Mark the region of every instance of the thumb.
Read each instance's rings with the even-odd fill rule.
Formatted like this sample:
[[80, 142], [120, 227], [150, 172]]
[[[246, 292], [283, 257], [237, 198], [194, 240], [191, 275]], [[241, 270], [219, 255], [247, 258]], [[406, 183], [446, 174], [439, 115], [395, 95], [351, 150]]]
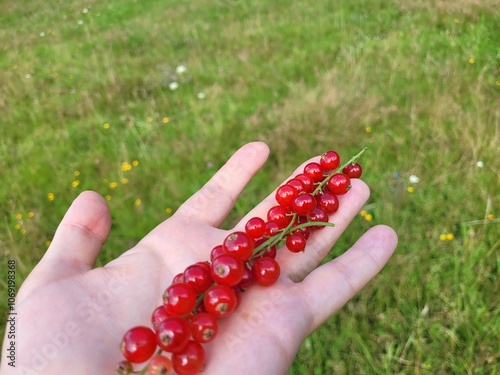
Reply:
[[87, 271], [93, 268], [100, 251], [109, 234], [111, 225], [111, 217], [109, 208], [104, 198], [97, 193], [90, 191], [84, 191], [73, 202], [58, 227], [50, 246], [42, 259], [35, 269], [34, 273], [41, 272], [51, 279], [64, 277]]

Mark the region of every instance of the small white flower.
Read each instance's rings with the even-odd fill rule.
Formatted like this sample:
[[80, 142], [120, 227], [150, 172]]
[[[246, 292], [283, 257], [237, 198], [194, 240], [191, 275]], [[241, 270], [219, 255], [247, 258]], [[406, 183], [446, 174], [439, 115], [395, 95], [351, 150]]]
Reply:
[[169, 85], [169, 89], [173, 91], [174, 90], [176, 90], [179, 86], [179, 85], [175, 80], [173, 83], [172, 81]]
[[27, 79], [30, 79], [32, 77], [31, 74], [27, 73], [27, 75], [26, 73], [24, 77]]
[[75, 89], [70, 89], [69, 92], [71, 94], [75, 94], [76, 90], [75, 92]]
[[478, 161], [476, 164], [477, 167], [482, 168], [484, 167], [484, 165], [483, 161]]
[[40, 38], [41, 37], [44, 37], [45, 35], [45, 31], [44, 33], [43, 31], [39, 33]]
[[78, 20], [77, 23], [78, 25], [82, 25], [83, 24], [83, 20]]
[[420, 178], [419, 177], [415, 175], [411, 175], [410, 177], [409, 175], [409, 179], [410, 183], [416, 183], [420, 182]]
[[86, 14], [86, 12], [87, 14], [89, 10], [88, 9], [88, 8], [84, 8], [82, 11], [82, 13]]
[[176, 71], [177, 74], [182, 74], [186, 72], [187, 70], [186, 66], [182, 65], [178, 65], [180, 66], [177, 66]]
[[197, 94], [197, 98], [201, 100], [206, 98], [206, 94], [204, 92], [200, 92]]

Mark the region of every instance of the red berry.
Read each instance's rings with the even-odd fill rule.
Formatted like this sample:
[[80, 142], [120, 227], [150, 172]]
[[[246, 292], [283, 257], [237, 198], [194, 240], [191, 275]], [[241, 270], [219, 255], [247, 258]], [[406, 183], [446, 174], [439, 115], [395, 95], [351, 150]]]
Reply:
[[173, 316], [168, 318], [160, 324], [156, 332], [156, 340], [160, 348], [168, 352], [174, 352], [182, 349], [186, 345], [190, 338], [191, 334], [191, 330], [188, 322], [180, 316]]
[[163, 355], [159, 354], [152, 357], [147, 367], [148, 371], [148, 375], [168, 375], [172, 374], [173, 367], [171, 359]]
[[116, 374], [119, 375], [129, 375], [133, 373], [133, 366], [129, 361], [123, 360], [119, 362], [118, 363], [116, 367]]
[[316, 163], [317, 162], [313, 162], [308, 164], [304, 167], [304, 174], [308, 176], [312, 179], [313, 182], [320, 182], [323, 178], [323, 173], [324, 173], [323, 169], [320, 164]]
[[190, 340], [182, 351], [177, 352], [172, 355], [172, 361], [174, 369], [178, 375], [192, 375], [197, 374], [202, 371], [205, 363], [205, 352], [202, 345], [196, 341]]
[[244, 265], [242, 261], [233, 254], [222, 254], [216, 258], [213, 262], [211, 266], [211, 277], [216, 283], [229, 286], [234, 286], [238, 284], [241, 280], [243, 276], [244, 270]]
[[167, 312], [167, 311], [164, 305], [161, 305], [156, 308], [153, 312], [151, 318], [151, 322], [152, 324], [154, 329], [156, 330], [159, 325], [165, 320], [172, 315]]
[[174, 277], [172, 281], [172, 284], [184, 283], [184, 277], [183, 273], [180, 273], [175, 276]]
[[266, 228], [266, 224], [264, 220], [259, 217], [255, 217], [250, 219], [249, 220], [245, 226], [245, 230], [248, 235], [254, 239], [257, 239], [263, 236], [265, 232]]
[[278, 262], [274, 259], [265, 257], [254, 259], [252, 270], [255, 282], [262, 286], [269, 286], [273, 284], [278, 280], [280, 273], [280, 268]]
[[275, 206], [271, 208], [270, 208], [267, 214], [267, 218], [269, 222], [270, 221], [274, 222], [278, 225], [279, 229], [283, 229], [287, 227], [290, 223], [292, 220], [292, 216], [288, 215], [288, 213], [286, 209], [282, 206]]
[[196, 341], [202, 343], [206, 343], [212, 341], [216, 337], [218, 330], [218, 321], [216, 317], [208, 313], [201, 313], [196, 315], [191, 318], [191, 326], [192, 338]]
[[314, 181], [308, 175], [304, 174], [300, 174], [294, 177], [299, 180], [303, 183], [304, 188], [303, 191], [309, 193], [313, 192], [314, 188]]
[[337, 211], [339, 207], [339, 201], [336, 195], [326, 192], [325, 193], [316, 195], [316, 199], [319, 207], [320, 207], [326, 212], [329, 214], [333, 213]]
[[204, 297], [204, 304], [207, 312], [219, 318], [227, 317], [232, 313], [236, 306], [237, 301], [235, 293], [233, 289], [225, 285], [220, 285], [216, 284], [207, 290]]
[[128, 330], [125, 334], [120, 345], [120, 349], [126, 360], [132, 363], [141, 363], [147, 361], [154, 353], [157, 346], [155, 333], [150, 328], [143, 326], [137, 326]]
[[238, 288], [242, 289], [246, 289], [252, 285], [253, 283], [253, 276], [252, 271], [249, 267], [247, 263], [245, 263], [244, 268], [243, 276], [241, 280], [238, 284]]
[[327, 185], [328, 190], [332, 193], [336, 195], [341, 195], [345, 194], [349, 191], [351, 187], [350, 183], [350, 179], [347, 175], [340, 173], [336, 173], [338, 174], [333, 174], [328, 180], [326, 185]]
[[166, 289], [163, 295], [163, 299], [164, 305], [168, 313], [175, 315], [184, 315], [190, 312], [194, 309], [196, 302], [196, 297], [197, 297], [195, 289], [191, 286], [185, 283], [179, 283], [177, 284], [173, 284]]
[[265, 236], [267, 237], [271, 237], [275, 235], [279, 232], [280, 228], [280, 227], [276, 222], [272, 221], [268, 221], [267, 223], [266, 221], [266, 227]]
[[295, 232], [287, 236], [286, 241], [285, 243], [287, 248], [292, 252], [297, 253], [303, 251], [304, 251], [306, 244], [306, 240], [303, 235], [299, 232]]
[[356, 163], [350, 163], [344, 168], [342, 172], [352, 179], [353, 178], [359, 178], [362, 174], [362, 168], [360, 164]]
[[277, 190], [275, 196], [275, 198], [278, 204], [286, 208], [292, 207], [291, 206], [294, 198], [298, 195], [298, 191], [293, 187], [289, 185], [281, 185]]
[[309, 193], [302, 193], [304, 194], [299, 194], [294, 200], [292, 208], [294, 212], [299, 214], [301, 215], [306, 214], [310, 212], [316, 207], [317, 203], [315, 198]]
[[253, 239], [245, 232], [237, 231], [239, 232], [234, 232], [227, 236], [222, 245], [225, 253], [232, 254], [239, 258], [240, 260], [244, 261], [248, 260], [251, 256], [253, 252], [255, 244]]
[[[296, 190], [297, 194], [305, 191], [305, 186], [303, 182], [300, 179], [294, 178], [290, 180], [285, 184], [292, 187]], [[311, 187], [312, 185], [312, 180], [311, 182]]]
[[328, 151], [321, 155], [320, 162], [321, 165], [325, 171], [332, 171], [339, 167], [340, 163], [340, 158], [337, 152], [333, 151]]
[[[329, 218], [327, 213], [320, 207], [316, 207], [312, 212], [308, 214], [309, 221], [312, 222], [328, 222]], [[309, 228], [316, 229], [322, 229], [326, 227], [322, 225], [317, 225], [319, 226], [313, 226]]]
[[222, 245], [216, 245], [211, 251], [210, 256], [210, 260], [212, 263], [214, 259], [218, 256], [225, 253]]
[[193, 287], [196, 293], [198, 294], [202, 293], [206, 290], [212, 285], [212, 281], [210, 273], [210, 267], [206, 262], [205, 265], [199, 264], [195, 264], [188, 267], [186, 269], [184, 272], [184, 279], [187, 284]]
[[263, 253], [262, 254], [263, 257], [275, 258], [277, 253], [277, 251], [276, 246], [271, 246], [273, 247], [270, 247]]

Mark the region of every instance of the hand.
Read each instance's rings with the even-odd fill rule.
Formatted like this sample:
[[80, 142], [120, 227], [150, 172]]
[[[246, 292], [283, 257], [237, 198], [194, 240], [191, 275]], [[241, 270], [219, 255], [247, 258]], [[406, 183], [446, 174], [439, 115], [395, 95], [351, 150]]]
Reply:
[[[135, 325], [150, 325], [150, 314], [161, 302], [161, 296], [173, 277], [195, 262], [209, 259], [209, 250], [222, 242], [229, 232], [218, 229], [244, 187], [266, 160], [269, 150], [265, 144], [257, 142], [245, 145], [233, 155], [205, 186], [180, 207], [177, 212], [146, 235], [137, 245], [103, 267], [93, 268], [97, 257], [110, 231], [111, 220], [108, 205], [99, 194], [87, 191], [77, 197], [60, 223], [49, 249], [19, 290], [16, 303], [17, 319], [16, 369], [12, 368], [3, 359], [1, 369], [3, 374], [114, 374], [116, 363], [123, 359], [118, 346], [125, 332]], [[349, 193], [339, 197], [340, 209], [329, 218], [336, 225], [314, 233], [309, 240], [305, 253], [294, 254], [285, 250], [277, 252], [282, 274], [277, 283], [270, 287], [253, 286], [243, 294], [241, 305], [230, 317], [220, 320], [220, 330], [215, 340], [206, 346], [207, 364], [204, 374], [286, 374], [302, 342], [309, 334], [337, 311], [382, 269], [396, 247], [397, 238], [393, 230], [382, 225], [369, 229], [347, 252], [320, 267], [320, 263], [368, 198], [369, 190], [365, 183], [355, 179]], [[233, 228], [241, 231], [247, 220], [253, 216], [266, 217], [267, 210], [276, 203], [272, 193]]]

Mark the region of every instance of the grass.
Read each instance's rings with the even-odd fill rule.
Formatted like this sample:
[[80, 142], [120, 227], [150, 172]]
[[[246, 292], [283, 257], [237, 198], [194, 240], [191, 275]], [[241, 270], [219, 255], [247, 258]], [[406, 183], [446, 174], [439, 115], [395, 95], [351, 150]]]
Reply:
[[[0, 83], [1, 126], [0, 131], [0, 246], [4, 264], [15, 258], [19, 285], [43, 254], [67, 206], [82, 189], [94, 189], [108, 198], [113, 214], [112, 234], [99, 259], [100, 266], [129, 248], [160, 221], [169, 217], [184, 200], [199, 188], [240, 144], [257, 139], [268, 142], [272, 152], [269, 162], [250, 184], [226, 222], [226, 228], [256, 204], [303, 160], [327, 149], [337, 149], [345, 159], [366, 145], [369, 150], [362, 162], [372, 195], [365, 209], [374, 219], [359, 216], [331, 253], [338, 256], [367, 228], [380, 222], [395, 227], [401, 240], [396, 253], [382, 273], [327, 323], [310, 336], [300, 350], [289, 374], [355, 373], [359, 374], [426, 373], [500, 374], [499, 276], [500, 112], [499, 7], [494, 0], [446, 1], [301, 1], [128, 1], [59, 2], [57, 6], [27, 0], [3, 2], [0, 18]], [[1, 296], [6, 296], [6, 267], [0, 269]], [[7, 305], [0, 305], [1, 317], [5, 320]], [[176, 73], [179, 64], [187, 67], [186, 73]], [[409, 175], [419, 176], [420, 182], [410, 183]], [[168, 88], [173, 80], [180, 84], [177, 90]]]

